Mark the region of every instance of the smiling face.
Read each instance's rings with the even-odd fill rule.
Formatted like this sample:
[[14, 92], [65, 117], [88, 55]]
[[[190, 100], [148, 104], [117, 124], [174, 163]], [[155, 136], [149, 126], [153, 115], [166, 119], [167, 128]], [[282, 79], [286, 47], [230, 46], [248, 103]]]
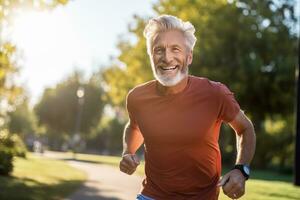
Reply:
[[164, 86], [170, 87], [176, 85], [182, 81], [182, 80], [188, 76], [188, 65], [190, 65], [192, 61], [192, 51], [187, 48], [187, 43], [183, 33], [177, 30], [169, 30], [171, 31], [162, 32], [158, 33], [154, 38], [151, 53], [151, 63], [153, 72], [156, 79]]

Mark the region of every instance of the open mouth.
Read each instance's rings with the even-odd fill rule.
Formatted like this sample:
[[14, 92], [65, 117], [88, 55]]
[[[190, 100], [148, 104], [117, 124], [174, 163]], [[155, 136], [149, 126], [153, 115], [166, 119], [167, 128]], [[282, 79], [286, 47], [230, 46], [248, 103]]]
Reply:
[[174, 66], [160, 67], [162, 70], [167, 71], [172, 71], [178, 68], [180, 66], [176, 65]]

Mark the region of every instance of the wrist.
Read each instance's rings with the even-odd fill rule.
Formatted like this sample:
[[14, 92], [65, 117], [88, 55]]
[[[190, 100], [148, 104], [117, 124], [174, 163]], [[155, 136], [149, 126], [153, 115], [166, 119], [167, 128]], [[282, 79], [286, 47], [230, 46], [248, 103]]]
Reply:
[[135, 153], [128, 151], [123, 151], [122, 156], [123, 157], [125, 155], [131, 154], [131, 155], [135, 154]]
[[236, 169], [240, 171], [247, 181], [249, 179], [250, 175], [250, 166], [246, 164], [237, 164], [232, 168], [235, 169]]

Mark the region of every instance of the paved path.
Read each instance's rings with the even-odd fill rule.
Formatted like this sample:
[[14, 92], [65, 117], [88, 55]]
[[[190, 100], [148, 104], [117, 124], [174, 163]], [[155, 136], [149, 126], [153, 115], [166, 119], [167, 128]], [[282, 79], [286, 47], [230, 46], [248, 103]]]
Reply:
[[[139, 191], [142, 180], [142, 176], [132, 175], [130, 176], [120, 172], [118, 168], [107, 165], [84, 162], [81, 161], [69, 160], [68, 163], [72, 166], [86, 172], [88, 178], [86, 182], [77, 191], [64, 200], [135, 200], [136, 195]], [[47, 153], [45, 156], [55, 158], [55, 156]]]
[[134, 175], [130, 176], [120, 172], [117, 168], [106, 165], [94, 164], [76, 161], [68, 161], [72, 166], [77, 168], [86, 172], [88, 176], [88, 179], [80, 189], [65, 200], [131, 200], [129, 199], [135, 200], [136, 195], [139, 191], [142, 178], [138, 176]]

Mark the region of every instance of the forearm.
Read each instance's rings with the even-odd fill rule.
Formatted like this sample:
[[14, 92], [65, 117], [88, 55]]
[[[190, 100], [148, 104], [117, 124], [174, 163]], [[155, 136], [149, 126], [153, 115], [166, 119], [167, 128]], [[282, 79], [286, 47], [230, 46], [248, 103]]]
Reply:
[[143, 143], [144, 140], [142, 135], [138, 127], [134, 127], [130, 125], [130, 121], [129, 123], [127, 123], [124, 130], [123, 139], [123, 155], [126, 154], [134, 154], [139, 148]]
[[256, 138], [254, 128], [252, 124], [252, 122], [249, 126], [242, 131], [238, 133], [237, 134], [237, 155], [236, 164], [250, 164], [253, 158], [255, 152], [256, 142]]

